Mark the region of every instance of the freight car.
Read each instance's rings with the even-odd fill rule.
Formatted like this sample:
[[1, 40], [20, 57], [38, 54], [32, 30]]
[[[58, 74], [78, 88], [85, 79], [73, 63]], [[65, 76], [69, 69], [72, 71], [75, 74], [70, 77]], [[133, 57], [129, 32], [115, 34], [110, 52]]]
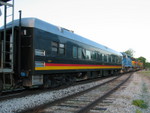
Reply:
[[[97, 43], [89, 40], [74, 33], [74, 32], [61, 27], [56, 26], [35, 18], [22, 18], [20, 25], [18, 20], [14, 20], [14, 39], [12, 39], [12, 33], [10, 29], [11, 27], [11, 23], [7, 24], [7, 28], [6, 45], [3, 44], [4, 40], [3, 38], [0, 39], [1, 50], [5, 45], [8, 54], [3, 54], [2, 50], [0, 56], [5, 56], [5, 62], [9, 62], [13, 60], [12, 66], [10, 63], [4, 65], [6, 68], [13, 67], [12, 73], [8, 73], [1, 71], [0, 74], [0, 90], [4, 89], [6, 85], [11, 83], [11, 86], [21, 85], [25, 87], [40, 86], [48, 87], [55, 86], [67, 83], [71, 83], [78, 80], [92, 78], [100, 76], [108, 76], [119, 73], [122, 68], [122, 54], [107, 47]], [[3, 28], [1, 28], [0, 34], [1, 38], [4, 35]], [[11, 81], [8, 84], [7, 81]], [[13, 51], [13, 54], [10, 53]], [[4, 60], [1, 60], [2, 63]]]

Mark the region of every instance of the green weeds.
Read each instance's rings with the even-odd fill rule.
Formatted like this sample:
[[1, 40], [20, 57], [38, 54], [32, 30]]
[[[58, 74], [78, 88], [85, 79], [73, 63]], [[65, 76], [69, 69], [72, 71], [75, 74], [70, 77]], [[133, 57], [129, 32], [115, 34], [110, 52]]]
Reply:
[[133, 99], [132, 104], [143, 109], [147, 109], [148, 107], [148, 103], [143, 100], [139, 99], [135, 100], [134, 101]]
[[136, 108], [136, 113], [142, 113], [142, 111], [141, 111], [137, 109]]

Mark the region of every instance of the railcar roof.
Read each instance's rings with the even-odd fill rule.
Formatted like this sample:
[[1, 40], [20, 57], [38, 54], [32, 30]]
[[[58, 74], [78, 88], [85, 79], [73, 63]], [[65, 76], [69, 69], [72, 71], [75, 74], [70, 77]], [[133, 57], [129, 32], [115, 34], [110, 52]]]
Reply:
[[[65, 37], [73, 40], [78, 41], [82, 43], [83, 43], [96, 47], [105, 51], [107, 51], [117, 55], [122, 56], [122, 54], [121, 53], [111, 49], [107, 47], [92, 41], [76, 34], [71, 31], [67, 30], [67, 29], [56, 26], [41, 20], [36, 18], [22, 18], [21, 24], [23, 25], [21, 26], [28, 27], [33, 27], [49, 32]], [[18, 26], [19, 24], [19, 20], [15, 20], [14, 25], [14, 26]], [[6, 26], [9, 27], [9, 24]]]

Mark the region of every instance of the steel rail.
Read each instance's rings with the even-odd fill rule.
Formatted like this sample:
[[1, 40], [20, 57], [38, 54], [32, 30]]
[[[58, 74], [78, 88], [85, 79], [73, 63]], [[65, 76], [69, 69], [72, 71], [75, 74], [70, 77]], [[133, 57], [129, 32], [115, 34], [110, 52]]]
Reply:
[[61, 98], [55, 101], [44, 104], [30, 109], [26, 110], [20, 113], [38, 113], [40, 110], [45, 108], [49, 106], [53, 106], [57, 104], [57, 103], [61, 103], [67, 100], [81, 95], [86, 93], [87, 92], [88, 92], [97, 88], [111, 82], [121, 77], [123, 75], [119, 75], [121, 76], [118, 76], [112, 79], [100, 84], [90, 88], [76, 93], [63, 98]]
[[126, 78], [128, 79], [126, 79], [115, 87], [113, 89], [106, 93], [102, 96], [96, 100], [84, 107], [78, 111], [74, 113], [88, 113], [86, 112], [90, 111], [91, 107], [92, 108], [97, 104], [101, 102], [106, 98], [109, 96], [114, 92], [116, 91], [114, 90], [116, 90], [126, 82], [128, 81], [132, 74], [132, 72], [129, 77]]

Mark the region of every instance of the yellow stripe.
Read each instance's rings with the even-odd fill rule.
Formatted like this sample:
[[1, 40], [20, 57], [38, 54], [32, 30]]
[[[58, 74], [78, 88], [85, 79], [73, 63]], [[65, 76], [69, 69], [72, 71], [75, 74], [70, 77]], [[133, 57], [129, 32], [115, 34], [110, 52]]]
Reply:
[[122, 67], [120, 66], [87, 66], [89, 67], [85, 66], [79, 66], [81, 67], [77, 66], [47, 66], [43, 67], [35, 67], [35, 70], [66, 70], [79, 69], [108, 69], [112, 68], [115, 69], [113, 68], [118, 69]]

